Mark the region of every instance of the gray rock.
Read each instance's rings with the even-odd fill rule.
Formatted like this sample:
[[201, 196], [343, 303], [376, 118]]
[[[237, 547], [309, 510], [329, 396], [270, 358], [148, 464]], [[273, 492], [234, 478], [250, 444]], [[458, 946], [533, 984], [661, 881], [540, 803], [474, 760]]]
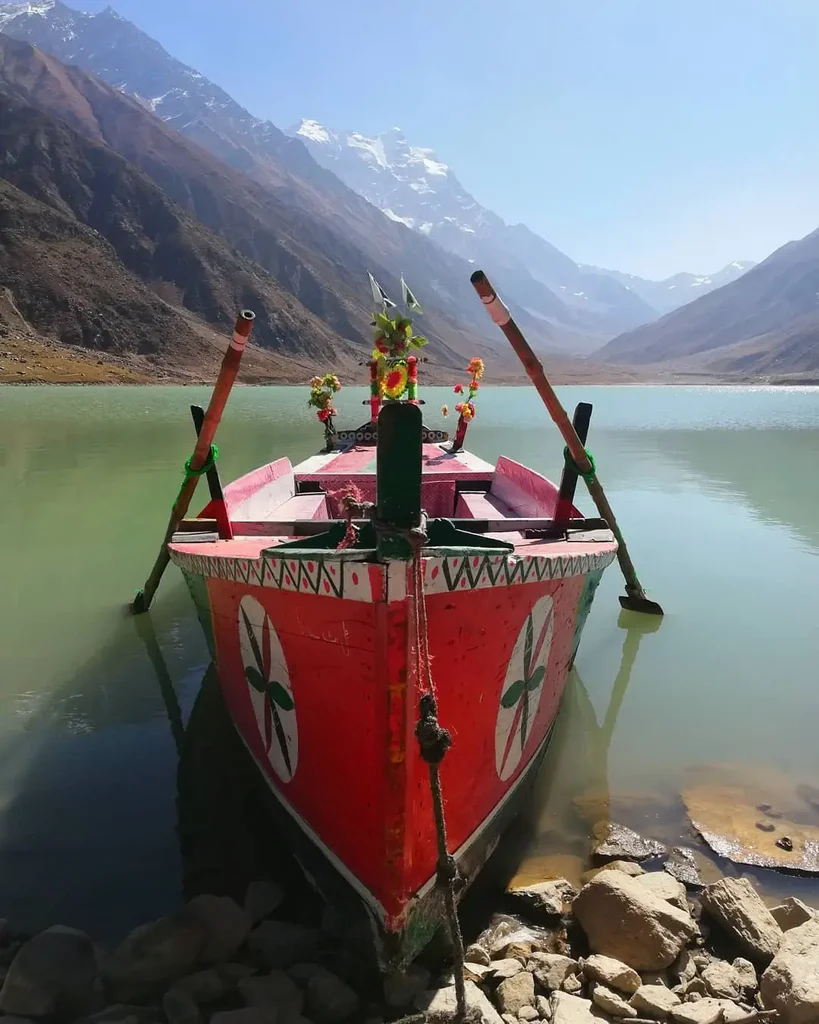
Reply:
[[471, 963], [465, 960], [464, 967], [465, 978], [466, 977], [477, 983], [481, 983], [485, 976], [492, 974], [492, 967], [480, 964]]
[[701, 897], [703, 907], [719, 924], [733, 936], [751, 960], [766, 966], [775, 955], [782, 940], [782, 932], [779, 926], [747, 878], [724, 878], [704, 888]]
[[518, 1020], [523, 1021], [531, 1021], [538, 1020], [540, 1016], [538, 1010], [533, 1006], [529, 1005], [522, 1007], [518, 1014]]
[[638, 883], [658, 897], [666, 900], [683, 911], [688, 912], [688, 904], [685, 886], [679, 881], [663, 871], [643, 873], [636, 879]]
[[593, 1011], [591, 1001], [563, 992], [553, 992], [550, 1003], [552, 1024], [600, 1024], [599, 1018]]
[[200, 922], [206, 934], [206, 941], [200, 956], [205, 963], [216, 963], [230, 960], [242, 945], [250, 932], [252, 925], [250, 915], [231, 898], [204, 894], [192, 899], [188, 906], [189, 913]]
[[218, 1012], [210, 1018], [210, 1024], [277, 1024], [277, 1014], [273, 1011], [257, 1007], [246, 1007], [244, 1008]]
[[[420, 965], [412, 964], [404, 971], [397, 971], [385, 976], [383, 980], [384, 999], [388, 1006], [395, 1008], [405, 1008], [413, 1005], [416, 998], [420, 993], [428, 988], [430, 980], [430, 971]], [[477, 965], [482, 972], [490, 969], [485, 966]]]
[[720, 1000], [706, 997], [696, 1002], [690, 1003], [684, 1003], [671, 1011], [671, 1019], [677, 1024], [719, 1024], [723, 1019], [723, 1006]]
[[74, 1015], [94, 1009], [97, 963], [93, 943], [87, 935], [74, 929], [58, 926], [48, 929], [23, 944], [12, 961], [0, 992], [0, 1007], [6, 1014], [34, 1017], [63, 1013]]
[[784, 936], [780, 948], [761, 978], [760, 991], [765, 1008], [778, 1010], [788, 1024], [815, 1024], [819, 1019], [819, 921], [814, 919], [788, 931]]
[[213, 1002], [221, 998], [233, 987], [216, 968], [205, 969], [184, 977], [175, 982], [171, 991], [179, 991], [194, 1000], [198, 1004]]
[[524, 970], [524, 966], [521, 961], [515, 958], [509, 958], [507, 959], [493, 961], [490, 965], [489, 970], [494, 977], [501, 980], [512, 977]]
[[477, 943], [473, 943], [466, 947], [465, 952], [465, 959], [469, 962], [488, 966], [491, 962], [491, 958], [488, 951], [484, 947]]
[[586, 978], [628, 995], [632, 994], [641, 986], [641, 979], [638, 973], [620, 961], [600, 954], [593, 954], [581, 962], [582, 972]]
[[281, 887], [271, 882], [264, 880], [257, 880], [250, 883], [245, 895], [244, 908], [253, 925], [272, 915], [278, 908], [284, 900], [284, 893]]
[[601, 821], [596, 824], [592, 830], [596, 842], [592, 851], [596, 858], [608, 860], [615, 859], [640, 861], [650, 857], [661, 856], [667, 852], [663, 844], [646, 838], [626, 827], [613, 822]]
[[285, 967], [300, 961], [309, 960], [317, 949], [319, 938], [318, 931], [293, 923], [268, 920], [261, 923], [248, 936], [248, 948], [252, 956], [269, 969]]
[[788, 897], [780, 904], [771, 909], [771, 914], [777, 922], [783, 932], [805, 923], [816, 916], [816, 912], [802, 901], [794, 897]]
[[289, 976], [282, 970], [274, 970], [267, 974], [248, 977], [239, 982], [238, 989], [242, 998], [247, 1005], [275, 1011], [280, 1016], [300, 1014], [304, 1007], [305, 998], [303, 993]]
[[359, 1009], [359, 997], [346, 983], [329, 971], [323, 970], [310, 977], [306, 989], [308, 1012], [316, 1021], [328, 1024], [345, 1020]]
[[604, 872], [587, 884], [574, 901], [573, 912], [585, 931], [591, 950], [618, 959], [637, 970], [657, 970], [668, 966], [677, 958], [689, 939], [696, 933], [696, 926], [690, 915], [649, 892], [640, 882], [640, 878], [631, 878], [617, 872]]
[[591, 987], [591, 997], [594, 1004], [612, 1017], [621, 1018], [637, 1018], [637, 1010], [632, 1007], [622, 995], [596, 982]]
[[[416, 999], [416, 1007], [426, 1015], [426, 1021], [432, 1023], [453, 1021], [457, 1015], [457, 1001], [455, 985], [423, 993]], [[483, 992], [472, 981], [466, 981], [465, 986], [466, 991], [467, 1009], [471, 1010], [480, 1024], [502, 1024], [501, 1016]]]
[[495, 998], [501, 1013], [509, 1013], [515, 1015], [525, 1006], [533, 1006], [535, 999], [534, 978], [528, 971], [524, 971], [514, 976], [503, 980], [498, 987], [495, 994]]
[[715, 960], [705, 968], [702, 974], [702, 980], [706, 987], [708, 994], [714, 997], [732, 1000], [737, 1000], [741, 997], [743, 990], [742, 978], [731, 964], [720, 960]]
[[630, 1005], [637, 1011], [640, 1016], [655, 1020], [666, 1020], [671, 1010], [681, 1004], [680, 998], [663, 985], [644, 985], [630, 998]]
[[552, 1012], [550, 999], [541, 995], [536, 995], [535, 1005], [539, 1015], [540, 1019], [550, 1020]]
[[748, 992], [756, 989], [758, 985], [756, 970], [751, 962], [742, 957], [738, 957], [731, 963], [740, 981], [740, 985], [744, 992]]
[[640, 976], [644, 985], [660, 985], [664, 987], [670, 988], [669, 979], [668, 974], [664, 971], [643, 971]]
[[701, 889], [704, 885], [699, 867], [694, 854], [691, 850], [681, 847], [674, 847], [669, 852], [668, 857], [662, 869], [687, 887], [696, 890]]
[[683, 950], [679, 957], [669, 969], [672, 978], [684, 985], [692, 980], [697, 975], [697, 965], [688, 950]]
[[516, 1016], [512, 1014], [501, 1014], [501, 1018], [504, 1024], [517, 1024], [518, 1020]]
[[573, 995], [581, 995], [583, 988], [582, 980], [579, 974], [569, 974], [564, 979], [561, 985], [561, 990]]
[[548, 916], [557, 916], [568, 913], [571, 908], [571, 904], [576, 894], [575, 889], [565, 878], [543, 882], [533, 885], [508, 890], [509, 894], [514, 897], [532, 913]]
[[190, 915], [185, 913], [167, 917], [139, 927], [131, 933], [107, 960], [104, 971], [104, 980], [111, 996], [120, 1003], [143, 998], [187, 973], [197, 962], [206, 940], [206, 934], [201, 924]]
[[545, 991], [550, 992], [560, 989], [567, 977], [577, 974], [580, 968], [579, 963], [571, 958], [558, 954], [540, 954], [537, 965], [534, 971], [534, 976], [538, 983]]
[[179, 989], [171, 989], [163, 995], [162, 1005], [168, 1024], [202, 1024], [202, 1015], [198, 1005], [191, 996]]

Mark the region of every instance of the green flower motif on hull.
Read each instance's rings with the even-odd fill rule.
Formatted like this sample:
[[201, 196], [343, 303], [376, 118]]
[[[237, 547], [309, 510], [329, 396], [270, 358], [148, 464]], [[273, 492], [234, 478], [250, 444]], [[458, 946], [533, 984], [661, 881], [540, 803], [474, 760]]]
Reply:
[[544, 596], [537, 601], [531, 610], [517, 639], [508, 667], [501, 695], [496, 726], [495, 744], [496, 770], [502, 781], [508, 779], [518, 767], [531, 734], [531, 727], [540, 703], [553, 633], [553, 604], [551, 596]]
[[298, 754], [298, 738], [296, 725], [295, 702], [289, 686], [289, 675], [280, 642], [271, 621], [258, 601], [247, 595], [242, 601], [239, 610], [240, 641], [243, 657], [245, 678], [249, 688], [254, 711], [267, 756], [276, 774], [284, 781], [289, 781], [295, 773]]

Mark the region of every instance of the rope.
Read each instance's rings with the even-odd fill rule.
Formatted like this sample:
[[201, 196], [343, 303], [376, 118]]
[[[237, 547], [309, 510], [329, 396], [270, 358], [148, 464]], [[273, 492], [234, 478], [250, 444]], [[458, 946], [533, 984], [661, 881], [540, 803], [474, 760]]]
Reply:
[[447, 923], [454, 950], [454, 976], [459, 1020], [466, 1020], [468, 1016], [464, 972], [464, 946], [457, 913], [456, 888], [459, 876], [455, 859], [449, 852], [443, 796], [438, 767], [452, 744], [451, 734], [438, 723], [437, 704], [428, 643], [428, 626], [421, 551], [427, 538], [423, 527], [409, 532], [409, 539], [413, 549], [412, 572], [413, 621], [416, 676], [422, 689], [419, 701], [419, 718], [415, 731], [422, 757], [428, 766], [437, 842], [436, 886], [443, 891]]
[[594, 479], [596, 475], [596, 465], [594, 457], [589, 449], [583, 448], [590, 465], [589, 471], [583, 471], [577, 464], [571, 455], [568, 447], [564, 447], [564, 458], [566, 465], [586, 481]]
[[207, 473], [214, 468], [219, 455], [219, 449], [215, 444], [211, 444], [208, 456], [201, 468], [197, 469], [192, 468], [193, 455], [185, 462], [183, 471], [184, 477], [180, 490], [172, 506], [172, 510], [175, 509], [184, 491], [186, 486], [191, 479], [198, 478]]

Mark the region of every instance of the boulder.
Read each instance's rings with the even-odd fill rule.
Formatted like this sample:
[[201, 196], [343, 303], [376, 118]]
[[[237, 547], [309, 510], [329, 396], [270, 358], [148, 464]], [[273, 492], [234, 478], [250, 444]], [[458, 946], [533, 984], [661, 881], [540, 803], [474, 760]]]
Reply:
[[670, 966], [696, 932], [696, 926], [690, 915], [648, 891], [638, 878], [631, 878], [617, 872], [603, 872], [583, 888], [573, 904], [574, 913], [586, 933], [591, 950], [620, 960], [636, 970], [655, 970]]
[[318, 947], [319, 935], [317, 930], [287, 922], [266, 920], [253, 929], [248, 938], [248, 948], [252, 956], [266, 968], [271, 969], [285, 967], [300, 961], [309, 960]]
[[724, 1018], [724, 1008], [721, 1000], [706, 997], [695, 1002], [686, 1002], [671, 1010], [671, 1020], [676, 1024], [720, 1024]]
[[347, 984], [334, 974], [326, 970], [322, 970], [310, 977], [306, 989], [308, 1012], [316, 1021], [328, 1024], [345, 1020], [359, 1009], [359, 997]]
[[245, 895], [244, 908], [253, 925], [270, 916], [276, 911], [284, 899], [284, 892], [280, 886], [265, 880], [257, 880], [250, 883]]
[[546, 916], [557, 916], [570, 912], [571, 904], [576, 894], [575, 888], [565, 879], [556, 879], [522, 887], [508, 889], [509, 894], [527, 908], [529, 912]]
[[663, 866], [663, 870], [682, 883], [687, 887], [693, 889], [701, 889], [704, 884], [699, 866], [694, 852], [684, 847], [675, 847], [670, 850], [666, 861]]
[[[413, 1005], [416, 998], [420, 993], [428, 988], [430, 977], [430, 971], [420, 965], [412, 964], [404, 971], [396, 971], [385, 976], [383, 982], [384, 999], [388, 1006], [395, 1008], [404, 1008]], [[465, 964], [465, 968], [479, 971], [478, 977], [490, 969], [484, 965], [475, 965]]]
[[[416, 1001], [416, 1007], [425, 1014], [426, 1020], [430, 1024], [453, 1021], [457, 1015], [457, 999], [455, 985], [441, 989], [429, 991], [421, 994]], [[465, 983], [467, 1006], [479, 1024], [502, 1024], [501, 1016], [483, 992], [471, 980]]]
[[756, 970], [751, 962], [742, 957], [738, 957], [733, 960], [732, 965], [740, 981], [741, 986], [744, 992], [755, 991], [758, 986], [758, 982]]
[[231, 898], [204, 894], [194, 898], [188, 905], [188, 911], [202, 926], [206, 934], [206, 941], [200, 955], [201, 960], [207, 963], [216, 963], [230, 960], [242, 945], [250, 932], [253, 923], [248, 913]]
[[488, 965], [492, 962], [488, 952], [484, 947], [477, 943], [473, 943], [466, 947], [465, 952], [465, 959], [472, 963]]
[[289, 976], [281, 970], [274, 970], [267, 974], [248, 977], [239, 982], [238, 990], [246, 1005], [274, 1011], [281, 1017], [302, 1013], [304, 1006], [305, 998], [303, 993]]
[[633, 994], [630, 1000], [630, 1005], [637, 1011], [640, 1016], [653, 1020], [666, 1020], [672, 1009], [682, 1004], [680, 998], [669, 989], [662, 985], [644, 985]]
[[217, 969], [212, 968], [205, 970], [199, 971], [179, 979], [174, 985], [172, 991], [181, 991], [191, 998], [198, 1004], [213, 1002], [223, 997], [233, 986]]
[[93, 1007], [97, 969], [96, 955], [91, 939], [81, 931], [56, 925], [46, 930], [23, 944], [12, 961], [0, 991], [0, 1009], [7, 1014], [28, 1017], [48, 1016], [56, 1013], [75, 1015], [100, 1007]]
[[539, 954], [534, 971], [534, 976], [538, 983], [545, 991], [550, 992], [560, 989], [567, 977], [578, 973], [580, 966], [578, 962], [560, 954]]
[[509, 958], [507, 959], [492, 961], [488, 970], [496, 980], [501, 980], [512, 977], [524, 970], [524, 965], [518, 958]]
[[625, 826], [609, 821], [601, 821], [594, 825], [592, 832], [596, 841], [592, 849], [593, 856], [601, 860], [612, 860], [616, 859], [641, 861], [650, 857], [662, 856], [667, 851], [663, 844], [646, 838]]
[[602, 872], [612, 870], [619, 871], [633, 877], [644, 873], [644, 869], [637, 862], [622, 860], [613, 860], [599, 867], [591, 869], [582, 875], [582, 881], [584, 884], [591, 880]]
[[579, 974], [568, 974], [564, 979], [561, 986], [561, 990], [570, 994], [577, 995], [581, 995], [583, 988], [582, 980]]
[[786, 1024], [811, 1024], [819, 1020], [819, 921], [814, 919], [788, 931], [784, 936], [778, 952], [762, 976], [760, 986], [761, 998], [766, 1008], [778, 1010]]
[[198, 1004], [186, 993], [178, 989], [171, 989], [163, 995], [162, 1006], [168, 1024], [201, 1024], [203, 1018]]
[[592, 1002], [602, 1010], [614, 1018], [634, 1018], [638, 1016], [637, 1012], [626, 1000], [622, 995], [596, 982], [591, 986], [591, 994]]
[[188, 914], [184, 913], [146, 924], [136, 929], [127, 937], [107, 960], [104, 970], [104, 979], [110, 995], [116, 1000], [122, 1002], [143, 998], [187, 973], [197, 962], [207, 939], [206, 933], [200, 922]]
[[663, 871], [644, 873], [639, 876], [637, 881], [650, 892], [659, 897], [688, 912], [688, 904], [685, 886], [679, 881]]
[[484, 977], [493, 973], [491, 966], [472, 963], [464, 961], [464, 973], [465, 977], [479, 984], [483, 981]]
[[246, 1008], [223, 1011], [214, 1014], [210, 1019], [210, 1024], [277, 1024], [277, 1015], [272, 1011], [257, 1007], [246, 1007]]
[[591, 1001], [563, 992], [556, 992], [552, 994], [550, 1005], [552, 1024], [600, 1024], [599, 1017], [593, 1013]]
[[740, 975], [731, 964], [721, 960], [715, 960], [703, 970], [701, 978], [705, 985], [708, 993], [713, 997], [734, 1000], [738, 1000], [743, 993], [743, 983]]
[[537, 1020], [539, 1019], [540, 1015], [535, 1006], [528, 1005], [523, 1007], [522, 1007], [518, 1013], [518, 1020], [527, 1022]]
[[503, 980], [496, 990], [495, 997], [497, 1004], [501, 1012], [517, 1015], [524, 1006], [533, 1006], [535, 998], [534, 981], [533, 975], [526, 970], [514, 976]]
[[795, 897], [788, 897], [780, 904], [771, 909], [771, 914], [784, 932], [807, 922], [816, 916], [816, 912], [802, 901]]
[[732, 935], [752, 961], [766, 966], [775, 955], [782, 940], [782, 930], [749, 881], [744, 878], [724, 878], [704, 888], [701, 897], [703, 907], [724, 929]]
[[620, 961], [600, 954], [593, 954], [581, 962], [582, 972], [586, 978], [628, 995], [632, 994], [641, 986], [641, 979], [638, 973]]
[[540, 1018], [547, 1020], [551, 1019], [551, 1003], [549, 998], [541, 995], [536, 995], [535, 1005]]

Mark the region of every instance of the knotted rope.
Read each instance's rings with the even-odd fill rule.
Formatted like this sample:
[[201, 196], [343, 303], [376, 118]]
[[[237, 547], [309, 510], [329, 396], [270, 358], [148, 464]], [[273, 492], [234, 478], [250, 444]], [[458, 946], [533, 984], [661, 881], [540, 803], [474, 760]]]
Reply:
[[[199, 469], [193, 469], [192, 466], [193, 455], [185, 461], [183, 472], [184, 478], [180, 490], [171, 508], [175, 509], [186, 486], [190, 479], [200, 477], [214, 468], [219, 455], [219, 449], [215, 444], [211, 444], [207, 459]], [[138, 591], [139, 595], [143, 591]]]
[[358, 530], [353, 523], [353, 518], [368, 518], [373, 507], [373, 503], [364, 501], [361, 492], [354, 482], [337, 490], [328, 492], [328, 496], [332, 501], [337, 501], [346, 519], [347, 523], [345, 534], [336, 550], [343, 550], [355, 546], [358, 539]]
[[414, 647], [416, 678], [422, 691], [419, 700], [419, 717], [415, 731], [421, 755], [428, 767], [437, 842], [437, 859], [436, 884], [443, 892], [445, 902], [447, 925], [453, 945], [454, 974], [459, 1020], [467, 1019], [463, 940], [457, 913], [456, 887], [460, 879], [455, 858], [449, 853], [443, 797], [439, 771], [439, 766], [452, 744], [451, 734], [439, 724], [437, 713], [437, 703], [428, 643], [428, 629], [423, 567], [421, 552], [427, 539], [423, 526], [408, 533], [413, 552], [411, 565]]
[[595, 460], [591, 452], [588, 448], [583, 448], [589, 463], [590, 467], [588, 471], [582, 471], [573, 458], [567, 445], [564, 449], [564, 460], [567, 466], [571, 468], [577, 475], [587, 481], [594, 479], [596, 475], [596, 465]]

